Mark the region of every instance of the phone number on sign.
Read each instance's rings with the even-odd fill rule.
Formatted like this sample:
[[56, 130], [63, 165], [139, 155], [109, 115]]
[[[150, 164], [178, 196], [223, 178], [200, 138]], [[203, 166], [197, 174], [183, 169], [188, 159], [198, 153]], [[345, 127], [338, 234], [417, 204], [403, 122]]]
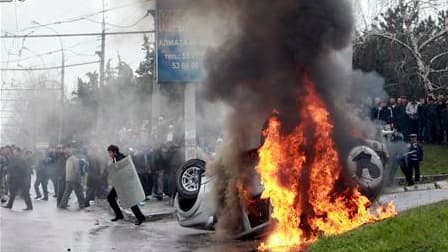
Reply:
[[190, 70], [192, 69], [197, 70], [195, 69], [200, 69], [200, 63], [196, 61], [185, 61], [183, 62], [171, 62], [171, 68], [174, 69]]

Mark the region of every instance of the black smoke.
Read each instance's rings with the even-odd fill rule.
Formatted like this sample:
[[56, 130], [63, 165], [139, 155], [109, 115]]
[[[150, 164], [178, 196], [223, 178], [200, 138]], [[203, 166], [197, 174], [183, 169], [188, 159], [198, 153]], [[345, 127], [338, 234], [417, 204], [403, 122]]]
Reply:
[[[218, 178], [215, 190], [220, 211], [218, 230], [230, 231], [234, 232], [240, 229], [240, 209], [238, 188], [253, 171], [254, 167], [245, 162], [245, 154], [248, 150], [258, 147], [262, 128], [273, 110], [277, 110], [283, 124], [284, 133], [290, 132], [300, 121], [300, 107], [305, 105], [302, 98], [306, 95], [303, 84], [305, 72], [310, 74], [320, 95], [328, 105], [334, 122], [335, 139], [342, 156], [348, 151], [356, 140], [352, 134], [354, 129], [361, 131], [367, 128], [355, 113], [351, 90], [354, 85], [351, 74], [351, 53], [343, 54], [343, 50], [351, 46], [353, 27], [353, 16], [350, 1], [342, 0], [283, 0], [279, 1], [265, 0], [210, 0], [198, 2], [195, 9], [210, 13], [216, 13], [216, 17], [228, 19], [228, 27], [223, 26], [216, 28], [225, 34], [221, 44], [208, 52], [205, 64], [207, 72], [207, 78], [203, 93], [209, 101], [226, 103], [231, 109], [227, 122], [227, 136], [213, 168]], [[199, 11], [194, 15], [201, 15]]]

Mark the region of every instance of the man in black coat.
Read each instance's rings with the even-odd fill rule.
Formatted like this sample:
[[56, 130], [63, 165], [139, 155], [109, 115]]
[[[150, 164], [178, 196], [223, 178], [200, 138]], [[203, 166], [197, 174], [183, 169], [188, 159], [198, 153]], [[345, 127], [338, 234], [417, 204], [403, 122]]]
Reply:
[[150, 196], [152, 193], [153, 182], [152, 173], [150, 165], [151, 160], [151, 156], [150, 152], [149, 147], [145, 147], [143, 151], [139, 153], [134, 157], [134, 161], [140, 181], [143, 187], [145, 194], [145, 196]]
[[446, 135], [446, 142], [448, 145], [448, 100], [445, 104], [444, 108], [443, 106], [440, 112], [440, 116], [442, 131], [441, 129], [442, 136]]
[[102, 193], [102, 180], [101, 182], [102, 176], [102, 162], [98, 152], [95, 148], [88, 154], [87, 158], [88, 162], [87, 182], [86, 201], [94, 201], [96, 197], [104, 197]]
[[382, 101], [377, 112], [376, 119], [383, 122], [385, 124], [391, 124], [393, 119], [393, 112], [391, 108], [386, 105], [388, 104], [384, 101]]
[[57, 181], [56, 196], [57, 194], [57, 206], [59, 207], [61, 201], [65, 190], [66, 184], [66, 162], [67, 158], [65, 154], [63, 153], [62, 148], [58, 148], [57, 152], [56, 150], [54, 165], [55, 170], [55, 174]]
[[42, 201], [43, 200], [48, 200], [48, 191], [47, 187], [49, 178], [47, 163], [47, 159], [44, 157], [40, 160], [39, 160], [35, 168], [36, 174], [36, 179], [34, 185], [36, 196], [35, 198], [38, 199], [42, 197], [39, 187], [40, 186], [42, 187], [43, 195]]
[[434, 144], [438, 142], [439, 124], [438, 120], [439, 116], [437, 110], [438, 105], [434, 103], [434, 98], [430, 96], [429, 98], [428, 96], [428, 103], [424, 110], [424, 115], [426, 122], [426, 128], [425, 126], [426, 132], [426, 143]]
[[400, 100], [400, 104], [397, 105], [395, 112], [394, 124], [398, 126], [403, 134], [406, 141], [409, 137], [409, 132], [408, 117], [406, 113], [406, 107], [408, 103], [407, 101], [407, 97], [402, 96]]
[[10, 195], [9, 200], [7, 204], [4, 208], [12, 209], [16, 195], [20, 192], [25, 202], [26, 206], [25, 210], [32, 210], [33, 208], [29, 192], [30, 184], [31, 174], [30, 170], [27, 166], [25, 158], [21, 150], [15, 147], [12, 158], [10, 160], [7, 171]]
[[169, 157], [168, 146], [164, 145], [161, 145], [160, 148], [156, 148], [151, 154], [151, 163], [150, 163], [153, 176], [153, 193], [158, 200], [163, 200], [164, 178], [165, 172], [169, 169], [170, 163]]
[[437, 106], [438, 124], [437, 140], [437, 144], [443, 144], [444, 140], [444, 133], [446, 125], [444, 125], [443, 118], [442, 119], [443, 110], [445, 109], [446, 105], [445, 97], [443, 95], [439, 95], [438, 97]]
[[[124, 218], [123, 214], [117, 202], [117, 194], [114, 187], [113, 187], [107, 197], [107, 199], [109, 203], [115, 214], [115, 218], [114, 218], [110, 220], [114, 222], [116, 221]], [[114, 163], [119, 161], [125, 158], [126, 156], [122, 153], [119, 151], [119, 147], [114, 145], [110, 145], [107, 150]], [[139, 205], [134, 205], [136, 206], [131, 207], [132, 212], [133, 212], [137, 219], [135, 223], [135, 225], [139, 225], [143, 223], [145, 221], [145, 217], [138, 206]]]

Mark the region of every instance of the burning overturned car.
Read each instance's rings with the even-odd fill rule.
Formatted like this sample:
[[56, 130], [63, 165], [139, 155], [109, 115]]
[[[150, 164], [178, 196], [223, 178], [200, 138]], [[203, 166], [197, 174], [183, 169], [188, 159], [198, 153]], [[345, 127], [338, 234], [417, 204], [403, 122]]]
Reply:
[[[317, 107], [304, 113], [316, 113], [313, 118], [319, 117], [319, 113], [323, 113], [322, 121], [315, 122], [315, 127], [324, 127], [320, 130], [329, 133], [314, 137], [320, 138], [309, 148], [304, 146], [306, 139], [300, 126], [288, 136], [284, 137], [280, 135], [280, 121], [275, 114], [271, 117], [268, 128], [263, 131], [263, 145], [256, 149], [243, 153], [243, 165], [254, 167], [244, 188], [238, 188], [241, 202], [241, 228], [234, 238], [264, 236], [272, 227], [281, 225], [278, 220], [286, 215], [288, 220], [299, 222], [296, 218], [316, 218], [307, 215], [306, 208], [310, 208], [315, 213], [322, 210], [322, 222], [342, 222], [335, 225], [327, 223], [330, 234], [339, 233], [368, 222], [392, 216], [396, 213], [392, 205], [378, 207], [376, 216], [369, 213], [371, 202], [381, 191], [385, 178], [385, 166], [388, 156], [385, 144], [374, 140], [359, 139], [348, 153], [342, 168], [339, 167], [338, 155], [331, 138], [331, 125], [323, 104], [310, 86], [310, 99], [314, 99]], [[208, 171], [206, 162], [199, 159], [193, 159], [184, 163], [177, 172], [176, 177], [177, 194], [175, 199], [176, 213], [179, 224], [184, 227], [213, 230], [219, 218], [219, 210], [214, 189], [217, 177]], [[292, 197], [297, 194], [306, 199], [306, 203], [291, 202], [288, 195]], [[312, 231], [309, 235], [308, 242], [317, 238], [316, 233], [311, 233], [319, 227], [310, 227]], [[348, 215], [332, 218], [332, 214], [345, 214], [339, 211], [345, 211]], [[318, 204], [327, 202], [331, 209], [326, 209]], [[312, 164], [306, 164], [308, 157], [313, 157]], [[316, 224], [318, 220], [311, 220], [307, 225]], [[316, 192], [325, 192], [320, 195], [312, 195]], [[291, 184], [292, 188], [280, 189]], [[306, 194], [299, 191], [306, 188]], [[341, 223], [348, 220], [352, 223]], [[335, 226], [333, 231], [329, 226]], [[294, 236], [289, 238], [300, 239]], [[291, 210], [297, 211], [295, 215]], [[277, 219], [273, 223], [272, 218]]]
[[[383, 143], [372, 140], [371, 122], [358, 109], [368, 96], [375, 95], [370, 88], [382, 85], [375, 80], [371, 80], [362, 73], [355, 79], [352, 68], [351, 44], [354, 24], [349, 0], [285, 0], [281, 1], [229, 1], [218, 1], [217, 14], [224, 14], [226, 22], [230, 16], [234, 18], [236, 29], [224, 34], [223, 44], [208, 51], [204, 66], [207, 73], [203, 93], [209, 102], [221, 102], [230, 107], [228, 118], [228, 143], [216, 162], [207, 164], [201, 160], [188, 160], [177, 172], [176, 181], [178, 193], [175, 199], [178, 222], [185, 227], [225, 230], [239, 238], [256, 235], [269, 234], [260, 246], [260, 250], [281, 247], [286, 251], [317, 240], [320, 235], [331, 235], [343, 233], [365, 224], [393, 216], [397, 213], [391, 203], [374, 207], [373, 201], [380, 191], [385, 178], [384, 165], [388, 156]], [[261, 146], [253, 150], [252, 136], [257, 135], [268, 114], [272, 114], [263, 129], [263, 140]], [[228, 28], [228, 22], [222, 28]]]

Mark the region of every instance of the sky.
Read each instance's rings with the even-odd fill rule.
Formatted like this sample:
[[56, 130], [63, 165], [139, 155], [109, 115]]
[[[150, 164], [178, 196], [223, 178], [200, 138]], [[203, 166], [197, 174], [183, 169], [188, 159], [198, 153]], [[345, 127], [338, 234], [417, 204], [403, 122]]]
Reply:
[[[35, 34], [74, 33], [80, 33], [101, 32], [101, 18], [102, 2], [98, 0], [71, 1], [67, 0], [28, 0], [20, 1], [14, 0], [9, 3], [0, 3], [1, 13], [1, 34], [27, 34], [31, 32]], [[53, 38], [1, 39], [1, 68], [7, 68], [48, 67], [61, 65], [60, 43], [59, 38]], [[107, 32], [124, 31], [149, 30], [154, 28], [153, 19], [150, 15], [142, 19], [148, 9], [154, 8], [154, 0], [105, 0], [105, 9], [112, 9], [106, 12]], [[116, 64], [118, 55], [135, 70], [144, 56], [141, 47], [143, 34], [132, 35], [108, 36], [106, 40], [106, 59], [112, 59]], [[101, 37], [68, 37], [62, 38], [62, 44], [65, 49], [65, 65], [99, 60], [95, 52], [100, 50]], [[60, 80], [60, 69], [48, 71], [35, 71], [31, 72], [15, 71], [1, 71], [1, 82], [7, 85], [25, 83], [31, 79], [44, 78], [54, 83]], [[65, 69], [65, 80], [66, 98], [70, 97], [71, 92], [75, 90], [78, 77], [86, 78], [85, 73], [91, 71], [99, 71], [99, 64], [92, 64]], [[355, 13], [358, 18], [362, 15], [369, 20], [376, 11], [375, 3], [383, 0], [353, 0], [355, 7]], [[49, 24], [61, 21], [69, 21], [74, 19], [75, 21], [41, 27], [37, 24]], [[78, 17], [85, 17], [89, 20], [84, 19], [75, 19]], [[131, 25], [141, 19], [135, 26]], [[117, 27], [116, 25], [131, 27]]]
[[[94, 0], [73, 1], [65, 0], [13, 0], [8, 3], [0, 3], [1, 13], [1, 34], [26, 34], [31, 32], [37, 34], [72, 33], [78, 33], [101, 32], [101, 20], [102, 0]], [[53, 38], [1, 39], [0, 67], [5, 68], [19, 68], [59, 66], [61, 64], [60, 45], [59, 38]], [[105, 0], [105, 9], [112, 9], [106, 12], [107, 32], [149, 30], [154, 29], [154, 23], [151, 15], [143, 18], [148, 9], [154, 8], [154, 0]], [[131, 35], [108, 36], [106, 40], [106, 59], [112, 59], [116, 63], [118, 54], [135, 70], [144, 55], [141, 48], [143, 34]], [[95, 52], [100, 50], [100, 36], [96, 37], [66, 37], [61, 39], [65, 50], [66, 65], [99, 60]], [[369, 22], [380, 12], [395, 1], [383, 0], [351, 0], [354, 6], [355, 14], [359, 26]], [[41, 72], [18, 72], [2, 71], [0, 76], [1, 82], [6, 84], [26, 82], [30, 78], [37, 78], [44, 73], [46, 78], [54, 82], [60, 80], [60, 70]], [[99, 70], [99, 64], [66, 68], [65, 80], [67, 98], [76, 87], [78, 76], [85, 78], [85, 72]], [[40, 27], [36, 24], [48, 24], [60, 21], [70, 21], [77, 17], [86, 17], [90, 20], [83, 19], [67, 23], [50, 25], [46, 27]], [[128, 26], [119, 28], [115, 25]], [[131, 25], [139, 21], [136, 25]]]
[[[0, 3], [1, 13], [1, 34], [40, 34], [69, 33], [86, 33], [101, 32], [101, 25], [102, 15], [98, 13], [102, 10], [102, 2], [98, 0], [71, 1], [65, 0], [33, 0], [15, 1], [8, 3]], [[15, 68], [48, 67], [61, 65], [60, 40], [56, 37], [51, 38], [1, 39], [1, 68]], [[149, 0], [105, 0], [105, 9], [112, 9], [106, 12], [107, 32], [150, 30], [154, 29], [153, 19], [151, 15], [144, 17], [148, 8], [153, 8], [153, 2]], [[116, 65], [118, 53], [122, 60], [130, 64], [134, 71], [144, 56], [141, 46], [143, 42], [143, 34], [131, 35], [106, 36], [106, 60], [111, 58]], [[62, 37], [62, 43], [65, 50], [65, 65], [99, 60], [95, 52], [100, 50], [101, 41], [99, 37]], [[35, 79], [44, 73], [46, 79], [53, 81], [60, 81], [60, 69], [48, 71], [35, 71], [31, 72], [15, 71], [1, 71], [1, 81], [8, 85], [12, 83], [21, 84], [31, 78]], [[77, 76], [85, 77], [85, 73], [89, 71], [99, 71], [99, 63], [96, 64], [67, 68], [65, 73], [66, 97], [70, 96], [71, 92], [76, 88]], [[83, 17], [88, 18], [66, 23], [50, 25], [46, 27], [41, 27], [37, 24], [46, 24], [72, 20], [76, 17]], [[130, 27], [117, 27], [117, 25]], [[139, 20], [138, 24], [133, 25]]]
[[[80, 1], [66, 0], [9, 0], [12, 2], [0, 2], [0, 34], [31, 34], [78, 33], [101, 33], [102, 0], [84, 0]], [[95, 52], [100, 50], [100, 36], [95, 37], [74, 37], [52, 38], [0, 39], [0, 68], [29, 68], [61, 66], [60, 42], [64, 48], [66, 65], [95, 61], [99, 59]], [[154, 21], [151, 15], [145, 17], [147, 10], [154, 8], [154, 0], [104, 0], [107, 32], [154, 30]], [[112, 58], [112, 66], [116, 65], [118, 55], [135, 70], [144, 57], [144, 52], [140, 49], [144, 39], [142, 34], [132, 35], [106, 36], [106, 61]], [[48, 71], [0, 71], [0, 82], [2, 88], [21, 87], [34, 83], [38, 80], [45, 80], [48, 84], [59, 85], [61, 77], [59, 68]], [[368, 23], [395, 0], [352, 0], [354, 8], [354, 15], [357, 20], [357, 27], [363, 26]], [[88, 65], [66, 68], [65, 75], [65, 97], [69, 99], [77, 86], [77, 77], [88, 78], [84, 75], [88, 72], [99, 71], [99, 63]], [[4, 107], [9, 106], [7, 102], [1, 100], [0, 108], [3, 112]], [[439, 0], [444, 3], [448, 6], [448, 0]], [[5, 115], [0, 115], [0, 120], [3, 120]], [[6, 97], [3, 92], [1, 97]], [[154, 39], [150, 33], [150, 39]]]

